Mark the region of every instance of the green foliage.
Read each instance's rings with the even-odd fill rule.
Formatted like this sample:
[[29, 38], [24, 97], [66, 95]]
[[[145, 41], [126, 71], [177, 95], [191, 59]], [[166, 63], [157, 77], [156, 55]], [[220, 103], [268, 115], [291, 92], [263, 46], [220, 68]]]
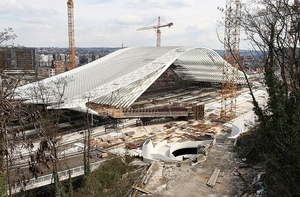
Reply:
[[[75, 191], [75, 196], [86, 196], [105, 197], [114, 196], [112, 197], [124, 196], [132, 184], [133, 182], [133, 176], [131, 173], [132, 167], [128, 164], [132, 161], [131, 156], [128, 155], [124, 156], [117, 156], [104, 162], [98, 169], [94, 171], [87, 177], [86, 176], [85, 184], [84, 188], [82, 188], [76, 193]], [[127, 174], [126, 180], [123, 179], [124, 174]]]
[[7, 189], [5, 183], [4, 185], [5, 181], [5, 175], [4, 174], [0, 174], [0, 185], [1, 183], [0, 188], [0, 197], [6, 197], [7, 195]]
[[73, 185], [72, 181], [72, 177], [70, 169], [68, 171], [68, 175], [69, 175], [66, 187], [66, 191], [67, 195], [68, 196], [72, 197], [74, 194]]
[[[268, 87], [268, 92], [270, 97], [268, 103], [268, 112], [261, 116], [261, 133], [265, 138], [266, 156], [267, 162], [267, 177], [266, 182], [270, 194], [275, 195], [281, 195], [292, 196], [300, 194], [300, 189], [294, 184], [300, 181], [300, 166], [299, 157], [300, 147], [298, 146], [300, 142], [299, 111], [300, 102], [299, 92], [299, 87], [297, 88], [296, 93], [285, 89], [287, 81], [283, 81], [276, 77], [274, 69], [276, 63], [273, 56], [278, 56], [275, 51], [273, 43], [270, 43], [269, 54], [270, 52], [270, 61], [265, 65], [266, 71], [266, 75], [265, 79]], [[290, 94], [286, 94], [287, 90]]]
[[61, 182], [59, 180], [57, 170], [57, 166], [55, 165], [53, 165], [53, 175], [54, 179], [55, 191], [55, 196], [58, 197], [63, 197], [65, 196], [65, 192]]
[[290, 26], [293, 17], [300, 14], [299, 5], [289, 1], [283, 1], [277, 2], [269, 0], [264, 0], [259, 2], [261, 9], [254, 12], [254, 17], [249, 10], [244, 16], [246, 16], [244, 27], [251, 43], [258, 48], [262, 49], [266, 55], [264, 64], [265, 74], [265, 82], [269, 96], [266, 109], [255, 105], [255, 111], [258, 117], [259, 123], [253, 135], [260, 136], [259, 140], [254, 145], [260, 147], [261, 153], [266, 162], [266, 175], [265, 182], [270, 196], [300, 196], [300, 187], [297, 186], [300, 181], [300, 124], [299, 126], [300, 118], [300, 51], [298, 47], [300, 34], [299, 27], [293, 27], [299, 29], [296, 31], [291, 31]]

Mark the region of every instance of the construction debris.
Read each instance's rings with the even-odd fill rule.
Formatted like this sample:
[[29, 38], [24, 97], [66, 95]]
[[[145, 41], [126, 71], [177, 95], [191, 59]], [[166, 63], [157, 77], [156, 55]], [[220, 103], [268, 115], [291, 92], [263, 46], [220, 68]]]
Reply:
[[219, 175], [220, 169], [216, 168], [209, 179], [206, 184], [209, 186], [213, 187], [216, 183], [217, 179]]
[[199, 144], [197, 148], [197, 154], [204, 154], [202, 155], [207, 156], [208, 154], [208, 150], [210, 146], [209, 144], [203, 145]]
[[150, 194], [150, 192], [145, 190], [141, 188], [136, 186], [132, 186], [132, 188], [133, 188], [147, 194]]
[[150, 177], [155, 170], [157, 170], [158, 166], [158, 163], [155, 161], [151, 163], [151, 165], [146, 166], [140, 176], [140, 179], [138, 181], [133, 184], [132, 188], [136, 190], [134, 190], [132, 191], [130, 196], [134, 197], [139, 193], [136, 191], [142, 191], [140, 192], [148, 194], [152, 193], [143, 188], [148, 182]]
[[142, 146], [145, 140], [143, 139], [138, 139], [132, 142], [125, 143], [125, 148], [131, 149], [135, 149]]

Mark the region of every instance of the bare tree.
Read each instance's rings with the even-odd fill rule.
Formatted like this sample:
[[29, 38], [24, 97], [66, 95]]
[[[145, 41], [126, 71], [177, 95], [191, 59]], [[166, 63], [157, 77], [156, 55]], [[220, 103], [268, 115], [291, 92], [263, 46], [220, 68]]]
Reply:
[[[29, 108], [20, 101], [15, 99], [15, 93], [16, 89], [21, 83], [26, 72], [21, 73], [20, 75], [12, 76], [7, 75], [6, 71], [12, 67], [14, 63], [13, 61], [22, 57], [22, 53], [23, 49], [20, 47], [16, 47], [12, 44], [7, 44], [3, 46], [1, 45], [9, 41], [13, 40], [16, 36], [11, 28], [6, 28], [4, 32], [0, 32], [0, 120], [1, 124], [0, 147], [1, 152], [0, 163], [0, 194], [5, 195], [8, 190], [8, 195], [11, 196], [13, 187], [15, 184], [24, 185], [27, 181], [25, 175], [22, 175], [21, 171], [17, 168], [18, 173], [13, 173], [16, 160], [23, 160], [23, 157], [16, 148], [17, 143], [26, 139], [24, 128], [29, 122], [28, 118], [30, 113]], [[18, 50], [18, 54], [14, 52]], [[17, 182], [13, 181], [17, 179]]]
[[[84, 172], [85, 176], [89, 176], [89, 175], [91, 171], [90, 167], [90, 163], [91, 141], [91, 127], [90, 118], [89, 109], [88, 107], [83, 121], [85, 126], [84, 141], [84, 153], [83, 157], [84, 167]], [[92, 118], [91, 116], [91, 121], [93, 121]]]
[[4, 42], [9, 41], [15, 39], [17, 37], [16, 34], [12, 33], [14, 32], [12, 28], [9, 27], [9, 28], [3, 30], [5, 31], [1, 32], [0, 33], [0, 47]]
[[65, 195], [64, 190], [59, 180], [58, 173], [58, 169], [59, 161], [58, 152], [60, 151], [59, 142], [61, 138], [59, 125], [60, 118], [62, 114], [61, 106], [66, 87], [70, 79], [67, 77], [63, 77], [46, 83], [45, 81], [36, 82], [36, 85], [29, 89], [27, 93], [29, 97], [34, 105], [35, 110], [31, 117], [32, 117], [37, 134], [42, 138], [41, 142], [40, 147], [37, 151], [37, 162], [33, 162], [30, 164], [32, 167], [39, 163], [43, 164], [49, 168], [48, 158], [50, 159], [52, 166], [52, 172], [54, 179], [55, 191], [55, 195], [60, 197]]

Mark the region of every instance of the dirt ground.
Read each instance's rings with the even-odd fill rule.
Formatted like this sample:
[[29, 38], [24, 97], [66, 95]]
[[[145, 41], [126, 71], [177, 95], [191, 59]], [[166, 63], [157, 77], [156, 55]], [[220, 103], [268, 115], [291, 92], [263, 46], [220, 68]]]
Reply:
[[[220, 197], [236, 197], [243, 196], [244, 189], [250, 185], [244, 182], [246, 181], [251, 182], [252, 178], [249, 171], [250, 168], [243, 172], [242, 169], [237, 170], [238, 166], [245, 165], [242, 160], [237, 158], [234, 150], [233, 141], [229, 141], [227, 137], [229, 133], [224, 131], [220, 131], [215, 135], [216, 142], [209, 150], [205, 160], [191, 166], [183, 166], [179, 167], [174, 164], [166, 164], [159, 162], [150, 177], [147, 184], [141, 186], [142, 189], [149, 192], [151, 194], [147, 194], [140, 192], [136, 195], [140, 197], [147, 196], [153, 197], [157, 196], [172, 197], [170, 196], [187, 197]], [[64, 170], [83, 165], [83, 160], [82, 155], [80, 156], [60, 161], [58, 166], [59, 170]], [[206, 184], [213, 172], [216, 168], [221, 169], [215, 185], [211, 187]], [[163, 124], [149, 126], [148, 131], [153, 131], [162, 126]], [[51, 168], [50, 170], [42, 166], [45, 174], [51, 173]], [[92, 163], [98, 160], [102, 160], [99, 158], [94, 158], [89, 161]], [[25, 173], [30, 178], [34, 177], [26, 170]], [[123, 131], [134, 129], [132, 128], [128, 128]], [[140, 131], [140, 135], [145, 134]], [[160, 130], [156, 132], [162, 133]]]
[[[175, 165], [163, 165], [163, 163], [159, 163], [159, 164], [150, 177], [148, 183], [142, 187], [144, 189], [150, 192], [150, 194], [146, 194], [139, 192], [138, 196], [163, 196], [167, 197], [169, 196], [192, 197], [203, 197], [227, 197], [240, 196], [245, 186], [241, 177], [234, 175], [234, 172], [237, 166], [243, 164], [242, 160], [237, 158], [234, 151], [233, 141], [229, 141], [227, 137], [230, 133], [219, 131], [216, 135], [216, 144], [210, 148], [205, 160], [193, 166], [184, 166], [178, 167]], [[67, 167], [65, 165], [67, 162], [70, 168], [77, 166], [82, 165], [83, 161], [82, 157], [77, 157], [66, 160], [60, 164], [61, 171]], [[212, 187], [205, 185], [213, 172], [217, 167], [220, 171], [216, 184]], [[149, 131], [154, 128], [162, 127], [163, 124], [152, 126], [148, 126]], [[91, 159], [91, 163], [99, 159]], [[132, 128], [128, 128], [123, 131], [129, 130]]]
[[[141, 194], [138, 196], [163, 196], [167, 197], [170, 196], [191, 197], [195, 196], [214, 197], [227, 197], [240, 196], [242, 191], [243, 186], [241, 178], [234, 175], [235, 168], [242, 162], [241, 160], [236, 158], [233, 149], [233, 142], [226, 139], [226, 134], [219, 134], [216, 139], [216, 144], [210, 149], [205, 161], [203, 161], [193, 166], [184, 166], [178, 167], [174, 165], [168, 166], [159, 166], [152, 175], [148, 184], [142, 188], [151, 193], [151, 194]], [[216, 184], [212, 187], [205, 185], [213, 172], [217, 167], [220, 171]]]

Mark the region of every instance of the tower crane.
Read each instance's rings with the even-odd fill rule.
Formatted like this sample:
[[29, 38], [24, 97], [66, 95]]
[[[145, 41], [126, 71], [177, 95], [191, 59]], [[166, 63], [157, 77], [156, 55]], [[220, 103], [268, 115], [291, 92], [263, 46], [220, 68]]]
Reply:
[[73, 8], [74, 10], [74, 5], [73, 0], [68, 0], [67, 4], [68, 10], [68, 28], [69, 46], [69, 55], [70, 65], [70, 69], [74, 69], [76, 67], [75, 50], [75, 44], [74, 27], [74, 13]]
[[[240, 32], [241, 5], [241, 0], [226, 0], [225, 19], [224, 47], [224, 57], [225, 61], [223, 66], [222, 83], [222, 93], [221, 104], [220, 119], [231, 119], [235, 117], [236, 109], [237, 84], [238, 76], [238, 64], [239, 54]], [[228, 66], [227, 62], [232, 66]]]
[[154, 26], [147, 26], [140, 28], [137, 29], [137, 31], [143, 30], [154, 29], [156, 30], [157, 34], [157, 47], [160, 47], [161, 45], [161, 33], [160, 28], [163, 27], [170, 27], [174, 24], [172, 22], [170, 23], [166, 23], [168, 24], [161, 25], [160, 21], [160, 17], [158, 17], [158, 24]]
[[[235, 117], [236, 109], [237, 84], [238, 76], [239, 45], [240, 39], [240, 29], [241, 7], [241, 0], [226, 0], [225, 21], [224, 46], [224, 60], [233, 66], [231, 68], [225, 64], [223, 66], [222, 91], [221, 108], [220, 119], [231, 119]], [[295, 24], [298, 24], [299, 19], [297, 14], [300, 6], [299, 0], [294, 0], [292, 13], [290, 21], [290, 31], [292, 34], [295, 29]], [[253, 18], [258, 17], [271, 15], [273, 13], [269, 13], [266, 9], [266, 12], [262, 12], [257, 15], [252, 16]], [[284, 11], [285, 8], [277, 10], [278, 11]]]

